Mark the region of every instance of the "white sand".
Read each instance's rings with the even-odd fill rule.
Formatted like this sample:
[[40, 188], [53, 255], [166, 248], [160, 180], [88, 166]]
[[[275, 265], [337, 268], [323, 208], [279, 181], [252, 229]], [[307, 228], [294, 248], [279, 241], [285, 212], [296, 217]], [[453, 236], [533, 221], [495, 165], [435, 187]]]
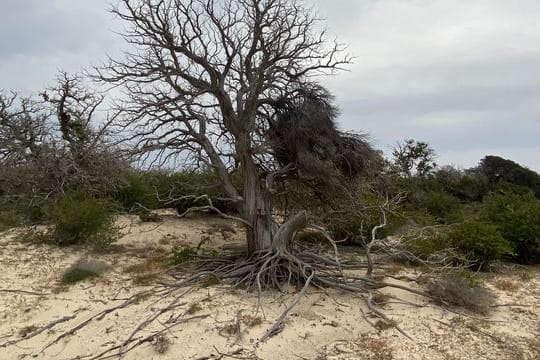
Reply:
[[[497, 303], [523, 305], [497, 307], [488, 318], [482, 319], [456, 314], [440, 308], [415, 295], [394, 289], [382, 289], [393, 297], [383, 310], [415, 340], [410, 341], [393, 328], [378, 332], [367, 322], [362, 313], [369, 314], [361, 297], [334, 291], [326, 293], [312, 289], [287, 318], [284, 330], [264, 343], [258, 341], [287, 305], [294, 300], [295, 294], [264, 293], [262, 301], [264, 316], [259, 312], [260, 323], [252, 324], [257, 304], [257, 294], [221, 285], [198, 287], [181, 298], [177, 309], [158, 318], [163, 325], [173, 314], [182, 318], [201, 317], [177, 324], [164, 333], [166, 352], [160, 353], [159, 339], [142, 344], [126, 355], [124, 359], [219, 359], [220, 353], [248, 359], [497, 359], [540, 359], [540, 272], [538, 268], [528, 268], [534, 279], [523, 282], [515, 271], [497, 275], [487, 282], [499, 296]], [[149, 297], [92, 322], [43, 351], [41, 350], [67, 330], [71, 329], [100, 311], [119, 305], [128, 297], [146, 288], [133, 282], [134, 274], [126, 272], [127, 268], [170, 250], [175, 245], [196, 245], [204, 236], [211, 239], [210, 246], [218, 248], [224, 244], [242, 240], [242, 232], [238, 227], [231, 233], [228, 221], [211, 217], [183, 219], [166, 218], [162, 224], [140, 223], [136, 216], [122, 216], [119, 221], [126, 235], [118, 242], [124, 249], [98, 257], [83, 249], [63, 248], [23, 244], [14, 240], [14, 230], [0, 236], [0, 359], [73, 359], [97, 354], [124, 341], [140, 323], [153, 313], [172, 301], [171, 297], [160, 298]], [[96, 258], [111, 265], [113, 269], [100, 276], [66, 288], [59, 288], [59, 280], [64, 270], [78, 260]], [[29, 339], [20, 337], [66, 316], [72, 317]], [[518, 289], [510, 291], [497, 290], [492, 284], [501, 279], [507, 279], [518, 285]], [[164, 328], [159, 322], [155, 322], [136, 336], [141, 337]], [[395, 298], [419, 304], [423, 307], [400, 303]], [[44, 294], [39, 295], [6, 290], [21, 290]], [[413, 274], [414, 269], [403, 269], [402, 273]], [[242, 336], [234, 334], [239, 325]], [[2, 347], [13, 340], [18, 343]], [[367, 317], [373, 324], [378, 319]]]

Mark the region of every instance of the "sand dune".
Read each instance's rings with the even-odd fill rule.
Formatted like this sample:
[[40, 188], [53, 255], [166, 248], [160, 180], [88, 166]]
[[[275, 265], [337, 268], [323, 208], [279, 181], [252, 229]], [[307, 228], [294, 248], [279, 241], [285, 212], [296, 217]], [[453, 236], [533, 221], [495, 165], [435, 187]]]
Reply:
[[[122, 216], [119, 220], [125, 234], [110, 254], [96, 255], [82, 248], [59, 248], [42, 245], [28, 245], [16, 240], [16, 229], [0, 236], [0, 359], [89, 359], [109, 349], [125, 350], [142, 339], [143, 343], [126, 353], [125, 359], [376, 359], [540, 359], [540, 272], [538, 268], [510, 269], [489, 276], [486, 283], [498, 296], [497, 305], [488, 317], [471, 314], [462, 309], [444, 309], [418, 296], [396, 289], [385, 289], [383, 309], [413, 340], [407, 339], [393, 327], [377, 329], [377, 319], [370, 316], [362, 298], [351, 294], [311, 289], [289, 315], [282, 331], [265, 342], [258, 341], [280, 314], [295, 298], [295, 288], [286, 293], [269, 292], [262, 294], [262, 310], [257, 311], [258, 294], [218, 284], [209, 284], [191, 289], [174, 303], [175, 296], [187, 291], [179, 288], [176, 293], [158, 297], [143, 292], [168, 276], [151, 267], [151, 259], [158, 257], [175, 246], [196, 245], [204, 238], [208, 238], [208, 246], [218, 249], [223, 245], [241, 241], [243, 231], [224, 220], [211, 217], [179, 219], [169, 216], [161, 223], [141, 223], [136, 216]], [[69, 286], [61, 286], [59, 280], [64, 270], [80, 260], [89, 261], [94, 259], [106, 263], [111, 267], [100, 276]], [[166, 306], [173, 306], [173, 310], [163, 314], [140, 332], [125, 347], [119, 347], [144, 320]], [[78, 329], [79, 325], [100, 312], [120, 306], [134, 294], [139, 294], [137, 300], [122, 308], [116, 309]], [[394, 266], [393, 273], [419, 276], [419, 270]], [[495, 285], [503, 280], [512, 285], [506, 290], [499, 290]], [[529, 280], [520, 276], [525, 270], [532, 275]], [[408, 286], [421, 287], [416, 283], [402, 282]], [[141, 265], [141, 272], [134, 271], [134, 265]], [[160, 330], [160, 335], [151, 335]]]

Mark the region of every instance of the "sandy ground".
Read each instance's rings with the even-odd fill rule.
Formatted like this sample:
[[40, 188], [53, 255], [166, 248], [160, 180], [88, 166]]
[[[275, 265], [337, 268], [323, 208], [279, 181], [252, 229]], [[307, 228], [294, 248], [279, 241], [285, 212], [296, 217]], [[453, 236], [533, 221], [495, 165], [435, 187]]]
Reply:
[[[206, 216], [186, 219], [167, 218], [160, 224], [140, 222], [136, 216], [122, 216], [119, 220], [125, 234], [111, 254], [98, 255], [81, 248], [62, 248], [25, 244], [15, 240], [16, 230], [0, 235], [0, 359], [89, 359], [110, 348], [121, 345], [140, 324], [154, 314], [157, 319], [135, 336], [134, 340], [151, 337], [125, 355], [125, 359], [360, 359], [540, 359], [540, 268], [508, 269], [488, 276], [487, 284], [498, 295], [496, 306], [488, 317], [473, 315], [462, 309], [444, 309], [418, 296], [397, 289], [382, 289], [389, 296], [381, 307], [413, 340], [408, 339], [392, 327], [384, 330], [376, 328], [378, 319], [371, 317], [363, 299], [351, 294], [311, 289], [290, 314], [283, 331], [263, 343], [258, 340], [295, 298], [295, 290], [285, 294], [268, 292], [262, 295], [262, 311], [257, 312], [258, 294], [215, 284], [191, 289], [174, 303], [175, 296], [140, 296], [128, 306], [110, 311], [79, 329], [79, 325], [100, 312], [121, 305], [132, 295], [151, 288], [158, 278], [152, 266], [152, 259], [170, 251], [173, 246], [195, 245], [207, 237], [210, 246], [217, 249], [224, 244], [242, 240], [242, 232], [225, 220]], [[68, 287], [59, 285], [64, 270], [81, 259], [99, 259], [112, 267], [100, 276]], [[419, 275], [418, 270], [396, 266], [391, 267], [393, 275], [407, 274], [412, 277]], [[159, 315], [161, 308], [173, 304], [175, 310]], [[144, 272], [133, 272], [133, 265], [142, 265]], [[506, 283], [508, 290], [499, 290], [496, 285]], [[414, 282], [402, 283], [408, 286], [421, 287]], [[162, 335], [150, 336], [161, 329]], [[179, 289], [177, 295], [187, 290]]]

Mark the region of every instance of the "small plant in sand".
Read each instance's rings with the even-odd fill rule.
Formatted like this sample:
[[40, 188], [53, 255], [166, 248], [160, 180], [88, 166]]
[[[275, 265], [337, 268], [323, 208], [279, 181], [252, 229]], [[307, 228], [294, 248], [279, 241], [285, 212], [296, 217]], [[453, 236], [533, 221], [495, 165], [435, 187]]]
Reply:
[[198, 303], [192, 303], [188, 308], [186, 311], [186, 314], [192, 315], [202, 310], [204, 308]]
[[74, 269], [70, 269], [63, 273], [61, 281], [62, 285], [70, 285], [75, 284], [82, 281], [99, 276], [99, 274], [95, 272], [88, 270], [76, 268], [72, 268]]
[[520, 281], [527, 282], [531, 281], [534, 277], [531, 272], [527, 271], [523, 270], [525, 271], [520, 271], [518, 274]]
[[154, 222], [158, 223], [163, 221], [163, 217], [158, 214], [154, 212], [149, 211], [145, 211], [139, 214], [139, 218], [141, 222]]
[[158, 354], [162, 354], [166, 353], [169, 349], [171, 344], [171, 342], [166, 336], [162, 334], [158, 334], [152, 339], [151, 343], [154, 349]]
[[124, 270], [125, 272], [133, 275], [132, 279], [135, 284], [142, 285], [146, 285], [153, 282], [164, 270], [166, 268], [167, 264], [166, 258], [162, 256], [159, 256], [148, 259], [141, 263], [136, 264], [129, 266]]
[[111, 268], [107, 263], [101, 261], [95, 260], [80, 260], [75, 263], [68, 268], [62, 275], [61, 282], [62, 285], [70, 285], [100, 276], [103, 273]]
[[507, 279], [499, 279], [495, 281], [494, 285], [497, 289], [502, 290], [508, 292], [512, 292], [517, 290], [521, 287], [520, 286], [517, 282]]
[[173, 249], [173, 251], [170, 258], [170, 264], [173, 265], [178, 265], [183, 264], [193, 259], [197, 254], [197, 249], [192, 247], [186, 246], [187, 247]]

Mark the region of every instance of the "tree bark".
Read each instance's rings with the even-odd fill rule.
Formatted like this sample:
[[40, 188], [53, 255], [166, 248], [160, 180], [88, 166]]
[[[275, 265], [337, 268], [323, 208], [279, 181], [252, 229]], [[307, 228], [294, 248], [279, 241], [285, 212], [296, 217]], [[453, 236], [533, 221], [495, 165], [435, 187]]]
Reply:
[[269, 249], [272, 245], [274, 233], [274, 223], [271, 212], [272, 208], [270, 198], [265, 195], [260, 183], [256, 167], [250, 156], [243, 164], [244, 178], [243, 201], [244, 199], [244, 217], [252, 225], [246, 229], [249, 256], [257, 252]]

